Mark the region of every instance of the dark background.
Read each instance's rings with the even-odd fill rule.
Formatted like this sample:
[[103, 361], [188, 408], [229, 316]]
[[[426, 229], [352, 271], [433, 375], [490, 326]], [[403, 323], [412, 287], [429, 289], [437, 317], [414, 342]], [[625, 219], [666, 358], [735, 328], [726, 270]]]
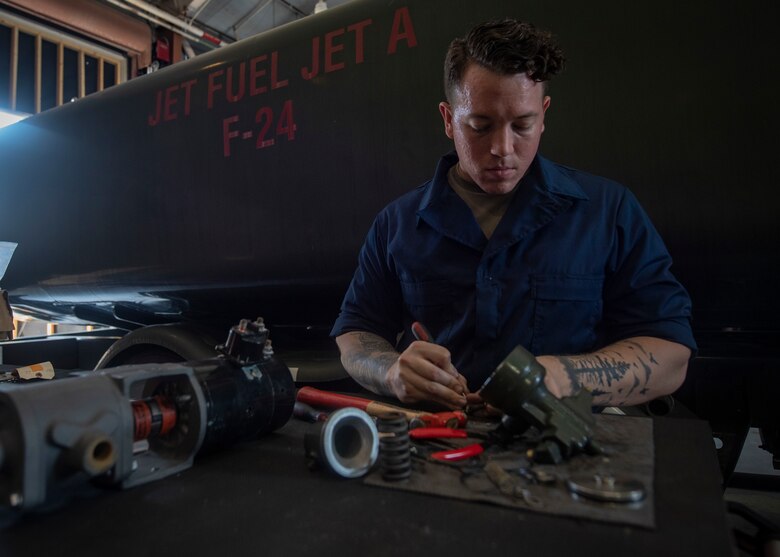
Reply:
[[[523, 18], [555, 32], [568, 58], [568, 69], [553, 81], [542, 151], [550, 159], [621, 181], [636, 193], [663, 236], [675, 261], [674, 271], [693, 295], [695, 329], [701, 338], [714, 331], [776, 331], [779, 235], [775, 124], [778, 113], [775, 95], [778, 43], [775, 20], [753, 2], [737, 5], [697, 1], [671, 5], [655, 2], [381, 0], [351, 3], [82, 99], [0, 131], [0, 240], [20, 242], [2, 284], [17, 305], [42, 314], [111, 315], [119, 308], [130, 309], [138, 322], [264, 315], [272, 325], [311, 326], [326, 333], [355, 266], [357, 252], [372, 218], [385, 203], [429, 178], [439, 155], [451, 148], [439, 118], [442, 61], [448, 42], [481, 20], [508, 15]], [[205, 109], [207, 74], [277, 50], [280, 76], [290, 85], [229, 104], [220, 90], [213, 110]], [[237, 114], [241, 130], [259, 130], [254, 114], [266, 105], [278, 116], [286, 100], [292, 100], [297, 128], [293, 142], [280, 134], [274, 147], [255, 151], [254, 140], [232, 140], [232, 157], [223, 157], [222, 119]], [[355, 64], [354, 33], [346, 31], [334, 40], [345, 48], [334, 55], [346, 68], [305, 81], [299, 68], [310, 63], [312, 38], [367, 19], [364, 63]], [[146, 124], [158, 90], [195, 78], [191, 116], [151, 127]], [[386, 53], [395, 12], [408, 6], [417, 46], [401, 41], [395, 54]]]

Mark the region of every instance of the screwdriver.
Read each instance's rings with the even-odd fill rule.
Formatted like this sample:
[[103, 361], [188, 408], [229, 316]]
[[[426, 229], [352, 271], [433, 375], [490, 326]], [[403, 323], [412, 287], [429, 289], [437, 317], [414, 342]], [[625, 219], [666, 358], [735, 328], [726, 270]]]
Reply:
[[[433, 337], [427, 328], [421, 323], [417, 321], [412, 323], [411, 328], [412, 333], [416, 340], [435, 344]], [[468, 391], [467, 385], [465, 379], [462, 375], [458, 374], [457, 379], [462, 386], [464, 390], [458, 394], [465, 395]]]
[[317, 410], [305, 403], [297, 400], [294, 404], [294, 409], [293, 414], [295, 417], [305, 421], [311, 422], [326, 421], [328, 417], [328, 413]]
[[428, 330], [422, 323], [415, 321], [411, 326], [412, 332], [416, 340], [421, 341], [432, 343], [436, 344], [435, 343], [432, 336]]

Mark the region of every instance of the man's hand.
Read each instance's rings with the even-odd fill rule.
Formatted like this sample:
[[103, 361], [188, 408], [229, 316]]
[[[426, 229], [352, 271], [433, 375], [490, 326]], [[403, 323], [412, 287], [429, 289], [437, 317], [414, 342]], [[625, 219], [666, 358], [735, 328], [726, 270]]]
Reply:
[[459, 374], [451, 362], [449, 351], [444, 347], [427, 342], [415, 341], [400, 355], [385, 339], [373, 334], [364, 332], [350, 332], [339, 336], [336, 340], [341, 352], [342, 363], [350, 375], [365, 388], [378, 394], [397, 397], [401, 402], [432, 401], [453, 409], [465, 407], [467, 390], [465, 377]]
[[388, 387], [401, 402], [414, 402], [430, 400], [454, 409], [465, 407], [467, 387], [465, 378], [459, 374], [451, 362], [449, 351], [444, 347], [424, 341], [414, 341], [404, 352], [399, 355], [395, 363], [388, 369], [386, 380]]

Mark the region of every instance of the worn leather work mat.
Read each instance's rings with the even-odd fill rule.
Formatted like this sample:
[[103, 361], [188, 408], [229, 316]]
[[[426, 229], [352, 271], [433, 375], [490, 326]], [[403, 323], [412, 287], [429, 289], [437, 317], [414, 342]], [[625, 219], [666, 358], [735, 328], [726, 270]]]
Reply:
[[[412, 459], [413, 470], [410, 479], [390, 482], [384, 480], [380, 469], [376, 469], [364, 480], [366, 484], [470, 501], [477, 501], [535, 512], [589, 519], [612, 523], [619, 523], [651, 529], [655, 528], [653, 421], [649, 418], [597, 415], [594, 438], [604, 449], [604, 455], [578, 455], [559, 465], [533, 465], [531, 469], [546, 471], [555, 475], [556, 480], [552, 485], [532, 484], [512, 471], [525, 459], [521, 453], [508, 451], [495, 446], [489, 448], [479, 457], [468, 462], [448, 464], [417, 458]], [[639, 503], [607, 503], [571, 496], [564, 482], [570, 475], [588, 473], [632, 478], [642, 482], [646, 495]], [[517, 485], [525, 487], [532, 498], [504, 495], [485, 473], [484, 465], [494, 460], [507, 470]]]

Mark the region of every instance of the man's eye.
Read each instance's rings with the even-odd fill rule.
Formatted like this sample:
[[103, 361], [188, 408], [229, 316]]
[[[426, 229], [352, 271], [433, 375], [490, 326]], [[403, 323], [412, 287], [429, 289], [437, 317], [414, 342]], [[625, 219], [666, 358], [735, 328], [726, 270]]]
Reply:
[[513, 130], [518, 133], [521, 133], [530, 131], [532, 127], [531, 125], [513, 125]]
[[489, 126], [479, 126], [471, 125], [470, 127], [474, 132], [478, 133], [482, 133], [486, 132], [489, 128]]

